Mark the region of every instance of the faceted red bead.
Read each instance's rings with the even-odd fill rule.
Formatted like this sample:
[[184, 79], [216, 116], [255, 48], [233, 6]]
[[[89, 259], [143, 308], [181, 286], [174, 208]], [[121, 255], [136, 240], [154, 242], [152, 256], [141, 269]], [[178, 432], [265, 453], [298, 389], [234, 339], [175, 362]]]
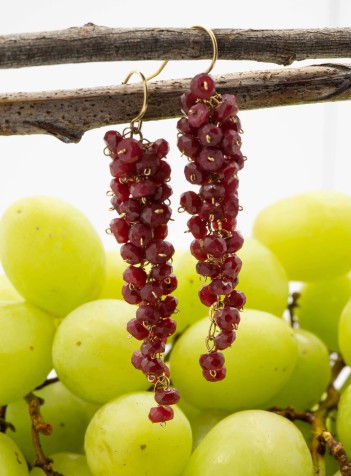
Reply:
[[230, 295], [225, 297], [224, 302], [225, 305], [228, 306], [237, 307], [235, 308], [241, 309], [243, 308], [246, 302], [246, 298], [244, 293], [240, 291], [235, 290], [234, 289]]
[[156, 184], [152, 181], [147, 179], [145, 180], [133, 183], [130, 187], [130, 193], [134, 199], [139, 199], [143, 197], [148, 197], [154, 194], [156, 190]]
[[127, 331], [134, 337], [138, 340], [142, 340], [146, 339], [149, 335], [149, 330], [144, 327], [136, 318], [130, 320], [127, 324]]
[[200, 151], [197, 160], [197, 164], [203, 169], [210, 172], [214, 172], [219, 170], [222, 166], [224, 161], [224, 157], [222, 152], [218, 149], [212, 148], [205, 148]]
[[122, 202], [128, 199], [130, 194], [128, 186], [126, 184], [122, 184], [118, 179], [115, 178], [111, 180], [110, 185], [112, 191], [116, 197], [117, 202]]
[[215, 320], [220, 329], [227, 332], [233, 330], [235, 325], [236, 327], [240, 322], [240, 313], [238, 309], [234, 307], [229, 307], [225, 306], [224, 308], [215, 312], [214, 315]]
[[197, 214], [200, 209], [202, 204], [201, 200], [197, 194], [193, 191], [189, 191], [182, 193], [180, 197], [180, 206], [188, 213], [192, 215]]
[[173, 255], [175, 250], [173, 246], [170, 242], [159, 239], [153, 239], [145, 250], [145, 256], [148, 261], [153, 264], [159, 264], [166, 263]]
[[227, 250], [227, 246], [226, 242], [221, 236], [213, 235], [208, 235], [204, 238], [203, 243], [204, 250], [206, 254], [206, 255], [210, 255], [214, 257], [215, 258], [220, 258], [225, 254]]
[[152, 356], [156, 354], [163, 353], [165, 352], [165, 341], [162, 340], [157, 338], [152, 338], [149, 340], [144, 341], [140, 349], [142, 355], [146, 357], [148, 356]]
[[206, 124], [199, 129], [198, 134], [198, 138], [201, 144], [206, 147], [212, 147], [217, 145], [221, 142], [223, 135], [221, 128], [213, 124], [208, 123], [210, 124]]
[[202, 185], [199, 191], [199, 195], [202, 200], [210, 201], [214, 199], [216, 201], [220, 200], [224, 197], [225, 193], [225, 188], [223, 185], [214, 183], [210, 183], [208, 184]]
[[219, 279], [213, 279], [209, 285], [211, 292], [217, 295], [228, 295], [232, 292], [233, 288], [233, 282], [231, 281], [226, 281]]
[[237, 231], [232, 231], [232, 236], [226, 239], [227, 249], [228, 253], [235, 253], [240, 249], [242, 248], [244, 241], [244, 239], [242, 235]]
[[238, 181], [238, 177], [237, 174], [239, 170], [239, 168], [237, 164], [230, 159], [227, 159], [224, 163], [223, 167], [219, 173], [220, 177], [220, 178], [223, 182], [224, 186], [225, 185], [233, 180], [234, 180]]
[[158, 185], [162, 184], [166, 181], [170, 179], [171, 173], [171, 168], [168, 162], [161, 160], [158, 168], [154, 175], [152, 177], [153, 181]]
[[195, 135], [196, 133], [196, 129], [192, 128], [189, 124], [188, 119], [184, 117], [183, 117], [177, 121], [177, 128], [180, 133], [185, 134]]
[[167, 318], [160, 320], [152, 329], [152, 334], [157, 337], [163, 339], [161, 338], [166, 338], [173, 334], [175, 332], [176, 328], [176, 321], [172, 319], [168, 318]]
[[141, 218], [145, 224], [149, 225], [151, 228], [155, 228], [161, 225], [166, 225], [170, 219], [172, 211], [169, 207], [164, 204], [155, 203], [145, 206], [141, 214]]
[[137, 161], [141, 156], [143, 150], [141, 142], [134, 139], [130, 137], [131, 138], [126, 138], [119, 142], [116, 151], [119, 160], [124, 163], [133, 163]]
[[229, 130], [224, 136], [222, 141], [221, 146], [223, 153], [227, 156], [232, 156], [238, 153], [240, 153], [241, 140], [240, 136], [237, 132], [233, 130]]
[[230, 157], [237, 165], [239, 170], [240, 170], [244, 167], [245, 161], [246, 160], [242, 154], [240, 150], [238, 150], [235, 154]]
[[196, 239], [191, 242], [190, 247], [190, 251], [193, 256], [198, 260], [200, 261], [204, 261], [207, 259], [207, 255], [204, 249], [204, 245], [203, 240], [199, 239]]
[[117, 159], [112, 161], [109, 166], [110, 168], [110, 172], [112, 176], [122, 180], [124, 178], [126, 178], [132, 175], [135, 171], [135, 164], [133, 163], [124, 163]]
[[153, 238], [153, 232], [151, 228], [147, 225], [142, 223], [137, 223], [132, 225], [131, 225], [128, 236], [131, 243], [136, 246], [141, 248], [145, 248], [150, 243]]
[[211, 352], [206, 354], [202, 354], [199, 359], [200, 366], [204, 369], [207, 370], [216, 370], [222, 368], [224, 364], [225, 359], [223, 354], [219, 352]]
[[191, 92], [199, 99], [207, 99], [211, 97], [215, 92], [215, 84], [211, 76], [206, 73], [200, 73], [191, 80], [190, 87]]
[[106, 132], [103, 139], [105, 143], [112, 153], [116, 148], [119, 143], [123, 138], [121, 134], [119, 132], [112, 130]]
[[137, 264], [141, 263], [144, 258], [144, 250], [130, 243], [124, 243], [120, 249], [120, 252], [122, 259], [130, 264]]
[[157, 376], [163, 375], [164, 371], [163, 363], [161, 359], [157, 358], [144, 357], [141, 363], [141, 369], [145, 375], [151, 374]]
[[180, 400], [180, 396], [178, 391], [174, 388], [170, 388], [166, 389], [162, 388], [158, 388], [155, 392], [155, 399], [158, 404], [163, 405], [170, 405], [175, 404]]
[[136, 350], [133, 354], [131, 360], [131, 362], [133, 365], [137, 370], [141, 370], [141, 362], [144, 357], [140, 350]]
[[197, 99], [195, 95], [189, 91], [188, 91], [184, 93], [183, 93], [180, 98], [180, 107], [183, 113], [186, 114], [187, 114], [190, 108], [196, 103], [196, 99]]
[[114, 218], [110, 223], [109, 227], [110, 227], [111, 232], [114, 236], [116, 239], [118, 243], [123, 244], [121, 243], [126, 243], [128, 240], [129, 225], [128, 224], [123, 218]]
[[160, 298], [162, 295], [162, 286], [159, 282], [155, 281], [151, 281], [146, 284], [141, 288], [140, 292], [141, 300], [152, 304], [157, 302]]
[[175, 275], [173, 273], [166, 278], [164, 279], [162, 283], [163, 291], [163, 295], [167, 295], [172, 293], [177, 287], [177, 279]]
[[240, 132], [241, 128], [241, 123], [240, 119], [236, 116], [232, 116], [227, 120], [221, 124], [221, 128], [223, 132], [224, 133], [228, 131], [229, 130], [234, 130], [238, 132]]
[[209, 107], [202, 103], [197, 103], [190, 108], [188, 112], [188, 118], [189, 124], [191, 127], [198, 128], [205, 124], [208, 120], [210, 115], [210, 112]]
[[187, 181], [193, 184], [199, 185], [203, 184], [206, 178], [206, 172], [199, 169], [199, 167], [194, 163], [190, 163], [185, 166], [184, 170], [184, 174]]
[[150, 278], [154, 279], [158, 281], [162, 281], [166, 278], [173, 273], [173, 268], [171, 264], [166, 262], [167, 263], [160, 264], [152, 268], [150, 274]]
[[151, 408], [148, 416], [151, 422], [154, 423], [163, 423], [167, 421], [172, 420], [174, 416], [174, 413], [172, 408], [168, 406], [159, 406], [157, 407], [153, 407]]
[[157, 139], [153, 144], [152, 142], [151, 148], [152, 150], [159, 159], [161, 159], [166, 157], [169, 151], [169, 144], [165, 139], [161, 138], [162, 139]]
[[225, 195], [228, 197], [234, 194], [235, 195], [236, 195], [238, 190], [239, 182], [238, 178], [237, 177], [232, 180], [225, 183]]
[[235, 230], [237, 223], [236, 217], [226, 217], [225, 219], [221, 220], [218, 222], [214, 222], [213, 225], [214, 230], [219, 230], [223, 228], [223, 229], [231, 232]]
[[141, 210], [141, 206], [138, 200], [134, 199], [135, 198], [131, 198], [121, 203], [118, 209], [119, 214], [123, 216], [128, 223], [130, 223], [138, 221], [140, 216]]
[[146, 284], [147, 276], [146, 272], [142, 269], [142, 268], [131, 265], [123, 272], [123, 277], [124, 281], [133, 285], [140, 289], [141, 288]]
[[143, 154], [141, 159], [136, 162], [135, 167], [136, 173], [140, 176], [152, 177], [157, 171], [159, 167], [160, 163], [160, 159], [158, 159], [151, 149], [147, 149]]
[[145, 322], [149, 325], [153, 325], [157, 323], [160, 317], [160, 313], [157, 307], [154, 306], [146, 303], [140, 303], [138, 308], [136, 312], [136, 317], [139, 322]]
[[215, 348], [218, 350], [223, 350], [231, 346], [233, 342], [234, 342], [236, 337], [236, 333], [235, 331], [231, 331], [227, 332], [221, 331], [214, 339]]
[[158, 309], [160, 313], [163, 318], [168, 317], [172, 315], [176, 309], [178, 304], [178, 300], [176, 297], [172, 296], [166, 296], [166, 297], [163, 301], [162, 300], [158, 306]]
[[172, 189], [167, 183], [163, 183], [163, 184], [157, 186], [157, 188], [154, 194], [151, 198], [153, 202], [163, 202], [169, 198], [173, 193]]
[[177, 143], [178, 149], [179, 149], [181, 153], [190, 158], [195, 158], [200, 150], [200, 145], [198, 141], [194, 136], [188, 135], [182, 135], [178, 137]]
[[160, 239], [164, 240], [168, 235], [168, 226], [164, 224], [165, 225], [160, 225], [153, 229], [154, 231], [154, 238], [156, 239]]
[[196, 265], [196, 269], [197, 273], [203, 276], [213, 278], [217, 277], [220, 271], [220, 269], [218, 265], [214, 263], [210, 262], [198, 262]]
[[205, 222], [198, 216], [193, 216], [187, 221], [187, 225], [189, 230], [196, 239], [202, 239], [207, 233], [207, 227]]
[[213, 303], [217, 301], [217, 295], [212, 293], [210, 289], [208, 284], [203, 286], [202, 287], [198, 293], [199, 297], [201, 301], [205, 306], [210, 307]]
[[139, 289], [128, 283], [122, 286], [122, 293], [124, 300], [130, 304], [131, 304], [135, 305], [140, 303], [142, 299], [141, 300]]
[[209, 202], [204, 202], [199, 212], [199, 214], [200, 218], [206, 222], [215, 222], [224, 218], [224, 212], [223, 207], [220, 203], [216, 202], [215, 203]]
[[237, 101], [235, 95], [225, 94], [222, 97], [222, 101], [216, 108], [214, 112], [214, 117], [217, 122], [224, 122], [230, 118], [231, 116], [235, 116], [239, 110]]
[[227, 280], [235, 279], [240, 270], [242, 265], [242, 261], [241, 260], [238, 256], [234, 254], [234, 255], [227, 257], [223, 263], [221, 267], [221, 274], [222, 274], [224, 278], [229, 279]]
[[237, 195], [233, 193], [234, 194], [229, 195], [224, 202], [224, 211], [226, 215], [227, 216], [232, 217], [236, 217], [239, 211], [239, 200]]
[[204, 378], [208, 381], [213, 382], [220, 381], [224, 379], [226, 375], [226, 368], [224, 367], [220, 368], [222, 369], [214, 370], [204, 370], [202, 371]]

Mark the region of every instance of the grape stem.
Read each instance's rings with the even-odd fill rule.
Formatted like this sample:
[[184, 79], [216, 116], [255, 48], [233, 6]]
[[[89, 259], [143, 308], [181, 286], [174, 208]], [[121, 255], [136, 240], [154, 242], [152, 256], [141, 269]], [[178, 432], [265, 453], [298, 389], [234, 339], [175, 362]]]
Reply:
[[59, 378], [57, 377], [52, 377], [54, 378], [49, 378], [45, 380], [42, 384], [35, 388], [36, 391], [41, 389], [53, 383], [55, 383], [59, 381]]
[[7, 405], [4, 405], [0, 407], [0, 431], [1, 433], [5, 433], [7, 430], [8, 429], [12, 429], [10, 430], [15, 431], [15, 427], [10, 423], [6, 421], [6, 415]]
[[53, 461], [44, 455], [40, 441], [40, 434], [48, 436], [52, 434], [53, 429], [51, 424], [44, 422], [40, 412], [40, 407], [45, 401], [32, 393], [30, 393], [24, 397], [29, 406], [29, 412], [32, 423], [32, 439], [36, 455], [36, 459], [34, 466], [42, 469], [47, 476], [64, 476], [60, 473], [53, 470], [52, 465]]
[[297, 292], [293, 292], [291, 295], [287, 308], [287, 310], [289, 314], [290, 323], [291, 327], [295, 328], [299, 328], [297, 317], [296, 319], [295, 312], [294, 312], [297, 307], [299, 307], [298, 300], [300, 298], [301, 294]]

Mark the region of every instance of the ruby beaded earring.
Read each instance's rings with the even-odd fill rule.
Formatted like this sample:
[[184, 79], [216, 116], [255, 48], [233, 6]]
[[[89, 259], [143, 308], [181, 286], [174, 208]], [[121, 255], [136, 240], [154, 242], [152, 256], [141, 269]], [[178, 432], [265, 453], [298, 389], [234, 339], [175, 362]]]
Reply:
[[198, 261], [196, 265], [196, 272], [210, 282], [199, 290], [199, 297], [202, 303], [209, 307], [210, 327], [205, 341], [208, 352], [201, 355], [199, 361], [205, 379], [212, 382], [223, 380], [226, 374], [224, 354], [220, 351], [231, 346], [236, 337], [236, 330], [240, 320], [240, 311], [244, 306], [246, 299], [243, 293], [235, 289], [239, 281], [238, 276], [242, 263], [236, 252], [243, 246], [243, 236], [236, 230], [237, 218], [240, 207], [237, 193], [239, 184], [238, 173], [244, 166], [244, 158], [241, 152], [241, 125], [237, 114], [239, 109], [235, 95], [216, 93], [215, 82], [209, 74], [218, 56], [218, 48], [215, 36], [211, 30], [200, 26], [194, 26], [206, 31], [211, 37], [213, 48], [213, 58], [210, 68], [204, 73], [196, 75], [190, 82], [190, 90], [184, 93], [180, 98], [181, 109], [184, 115], [177, 123], [179, 133], [177, 145], [181, 153], [187, 157], [189, 161], [184, 170], [186, 180], [192, 184], [201, 186], [198, 192], [186, 191], [180, 197], [180, 211], [185, 211], [192, 215], [186, 224], [194, 239], [190, 246], [191, 253]]
[[156, 401], [158, 406], [151, 408], [149, 415], [150, 421], [162, 423], [173, 418], [173, 409], [169, 406], [179, 401], [179, 392], [170, 386], [169, 369], [162, 359], [167, 340], [176, 330], [176, 322], [171, 317], [176, 310], [178, 300], [170, 294], [176, 289], [177, 281], [170, 261], [174, 252], [173, 244], [165, 240], [168, 232], [167, 225], [172, 213], [168, 200], [173, 191], [168, 184], [171, 170], [166, 158], [170, 146], [164, 138], [151, 142], [143, 138], [141, 131], [142, 119], [146, 111], [148, 95], [147, 80], [155, 76], [164, 68], [166, 61], [156, 74], [146, 79], [140, 71], [132, 71], [124, 81], [125, 85], [134, 73], [138, 74], [143, 81], [144, 95], [144, 103], [139, 115], [131, 121], [130, 127], [120, 133], [114, 130], [106, 132], [104, 139], [106, 146], [105, 153], [111, 157], [110, 171], [113, 178], [110, 184], [113, 196], [111, 200], [112, 206], [120, 216], [111, 221], [109, 230], [121, 245], [120, 252], [122, 257], [129, 265], [123, 273], [125, 283], [122, 289], [123, 297], [128, 303], [138, 305], [135, 318], [128, 321], [127, 330], [132, 336], [142, 342], [140, 349], [134, 352], [131, 361], [135, 368], [142, 371], [154, 387]]

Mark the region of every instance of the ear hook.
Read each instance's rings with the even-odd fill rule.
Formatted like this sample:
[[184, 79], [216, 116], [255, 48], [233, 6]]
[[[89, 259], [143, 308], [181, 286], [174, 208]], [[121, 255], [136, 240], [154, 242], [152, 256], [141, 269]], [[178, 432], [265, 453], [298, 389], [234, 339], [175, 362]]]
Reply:
[[211, 63], [209, 67], [205, 72], [205, 73], [209, 73], [213, 68], [218, 58], [218, 45], [217, 40], [212, 30], [207, 27], [199, 25], [195, 25], [190, 28], [196, 29], [200, 29], [203, 30], [208, 33], [211, 39], [213, 50], [212, 59]]

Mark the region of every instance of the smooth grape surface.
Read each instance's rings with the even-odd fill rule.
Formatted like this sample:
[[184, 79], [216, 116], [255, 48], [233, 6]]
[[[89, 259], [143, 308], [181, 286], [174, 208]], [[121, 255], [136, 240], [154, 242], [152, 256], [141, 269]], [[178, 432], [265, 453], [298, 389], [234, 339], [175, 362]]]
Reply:
[[340, 398], [338, 410], [337, 415], [337, 434], [347, 453], [349, 456], [351, 453], [351, 384], [343, 393]]
[[106, 252], [106, 271], [105, 278], [103, 282], [103, 286], [98, 297], [100, 299], [123, 299], [122, 294], [122, 288], [125, 282], [122, 276], [124, 271], [127, 266], [123, 260], [120, 255], [119, 250], [110, 250]]
[[228, 416], [228, 412], [226, 412], [219, 410], [203, 410], [193, 417], [189, 419], [191, 425], [193, 438], [193, 448], [195, 449], [201, 442], [209, 431], [219, 422]]
[[54, 367], [60, 379], [75, 395], [92, 403], [102, 404], [124, 393], [139, 390], [146, 390], [150, 385], [144, 375], [133, 367], [131, 363], [132, 353], [140, 347], [140, 343], [135, 339], [131, 338], [126, 329], [127, 322], [135, 316], [135, 308], [123, 301], [110, 299], [93, 301], [80, 306], [66, 317], [57, 330], [53, 346], [53, 355]]
[[208, 382], [203, 378], [199, 361], [200, 354], [206, 352], [205, 341], [209, 327], [209, 319], [204, 319], [191, 326], [179, 339], [175, 344], [170, 357], [171, 369], [173, 382], [187, 402], [196, 407], [206, 409], [211, 408], [232, 411], [249, 408], [261, 405], [276, 394], [286, 384], [292, 373], [298, 358], [298, 347], [296, 338], [293, 331], [283, 320], [265, 312], [252, 310], [246, 310], [241, 314], [242, 319], [237, 332], [237, 338], [232, 347], [224, 352], [226, 361], [227, 374], [225, 379], [219, 382]]
[[286, 270], [290, 280], [301, 281], [314, 281], [328, 279], [345, 274], [351, 269], [351, 219], [351, 197], [337, 192], [321, 191], [316, 191], [293, 196], [281, 200], [267, 207], [258, 214], [254, 224], [253, 235], [274, 252]]
[[0, 275], [0, 301], [15, 302], [21, 302], [24, 300], [22, 296], [18, 293], [9, 280], [6, 275]]
[[173, 406], [174, 412], [174, 419], [167, 422], [165, 426], [151, 423], [147, 416], [150, 408], [155, 405], [152, 393], [139, 392], [122, 396], [104, 405], [94, 416], [86, 432], [85, 448], [88, 464], [94, 476], [133, 476], [154, 475], [181, 476], [191, 452], [192, 440], [190, 424], [184, 415], [177, 406]]
[[27, 464], [25, 459], [23, 455], [11, 438], [4, 434], [0, 432], [0, 474], [3, 476], [28, 476], [29, 473], [27, 468]]
[[351, 366], [351, 298], [345, 306], [341, 314], [338, 327], [338, 341], [340, 350], [343, 357], [347, 365]]
[[333, 279], [304, 284], [301, 290], [301, 296], [298, 302], [299, 306], [295, 310], [300, 324], [303, 328], [312, 332], [322, 339], [331, 351], [339, 352], [338, 339], [338, 326], [340, 315], [344, 306], [351, 297], [351, 274], [338, 277]]
[[15, 401], [21, 398], [43, 382], [52, 368], [51, 349], [55, 331], [54, 321], [52, 316], [28, 303], [10, 303], [2, 302], [0, 308], [0, 405], [4, 405]]
[[[59, 453], [50, 455], [50, 457], [53, 461], [53, 467], [55, 471], [59, 472], [65, 476], [92, 476], [87, 464], [86, 458], [84, 455], [72, 453]], [[44, 476], [45, 474], [43, 470], [39, 468], [35, 468], [30, 471], [30, 476]]]
[[86, 217], [77, 209], [65, 202], [55, 198], [39, 196], [20, 199], [7, 209], [0, 222], [0, 259], [6, 274], [16, 289], [26, 300], [55, 315], [63, 316], [79, 305], [97, 297], [103, 284], [105, 268], [105, 254], [100, 238]]
[[231, 415], [220, 422], [208, 433], [192, 455], [183, 476], [286, 476], [310, 476], [314, 475], [312, 459], [308, 448], [300, 431], [289, 421], [285, 418], [269, 412], [257, 410], [248, 410]]
[[327, 389], [331, 376], [330, 362], [328, 349], [320, 339], [310, 332], [300, 329], [294, 331], [297, 339], [299, 356], [295, 367], [289, 379], [285, 385], [264, 407], [269, 408], [276, 406], [282, 408], [290, 406], [297, 410], [306, 410], [310, 409], [319, 402], [323, 394]]

